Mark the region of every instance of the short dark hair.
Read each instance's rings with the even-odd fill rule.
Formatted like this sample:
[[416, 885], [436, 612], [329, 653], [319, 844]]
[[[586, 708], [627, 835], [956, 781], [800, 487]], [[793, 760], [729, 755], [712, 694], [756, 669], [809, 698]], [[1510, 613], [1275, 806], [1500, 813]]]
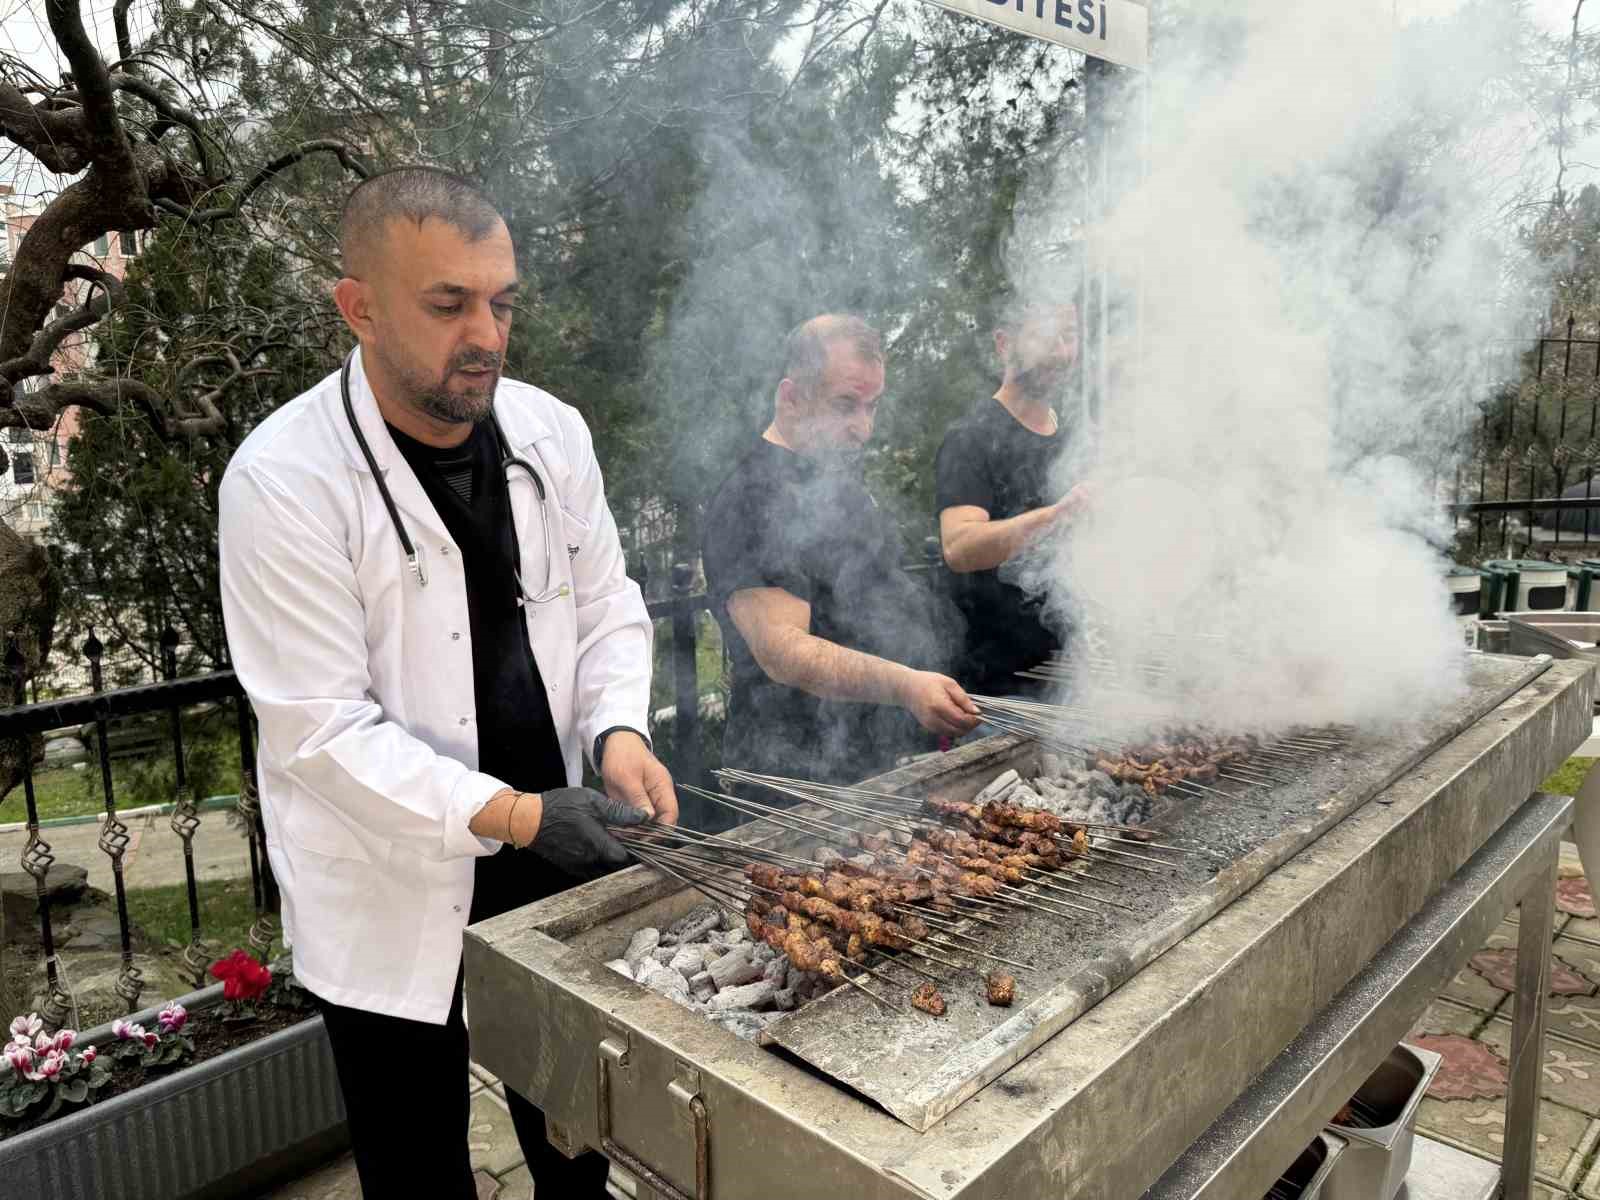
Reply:
[[430, 218], [447, 222], [475, 243], [490, 235], [504, 219], [490, 199], [469, 179], [441, 168], [417, 165], [394, 168], [371, 176], [355, 186], [345, 200], [340, 221], [340, 247], [345, 273], [357, 278], [366, 267], [366, 260], [379, 240], [388, 221], [398, 218], [420, 226]]
[[1049, 309], [1069, 306], [1077, 310], [1077, 296], [1070, 291], [1058, 300], [1047, 299], [1040, 295], [1026, 292], [1008, 283], [1002, 286], [989, 300], [984, 313], [988, 330], [1015, 334], [1032, 318]]
[[812, 318], [795, 327], [789, 334], [786, 341], [783, 377], [789, 379], [807, 396], [814, 395], [826, 368], [829, 348], [836, 343], [845, 342], [865, 360], [882, 363], [884, 354], [881, 335], [862, 318], [847, 314], [824, 314]]

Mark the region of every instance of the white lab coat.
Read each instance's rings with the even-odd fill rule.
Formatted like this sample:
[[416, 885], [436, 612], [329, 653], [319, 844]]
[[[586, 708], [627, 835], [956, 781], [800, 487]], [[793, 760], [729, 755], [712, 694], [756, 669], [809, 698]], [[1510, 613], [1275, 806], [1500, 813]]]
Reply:
[[[497, 851], [502, 843], [473, 835], [467, 825], [503, 783], [479, 772], [471, 638], [460, 552], [386, 429], [357, 354], [350, 385], [356, 417], [427, 571], [427, 586], [418, 585], [345, 415], [337, 372], [274, 413], [246, 439], [228, 466], [220, 492], [221, 591], [230, 652], [260, 727], [259, 780], [269, 858], [282, 892], [285, 940], [293, 948], [296, 975], [311, 991], [339, 1005], [442, 1024], [451, 1004], [473, 886], [475, 857]], [[535, 487], [514, 470], [509, 487], [528, 591], [541, 589], [550, 555], [552, 585], [571, 584], [570, 595], [525, 610], [530, 642], [545, 685], [570, 784], [580, 781], [582, 756], [599, 733], [615, 725], [646, 728], [653, 632], [639, 588], [629, 578], [588, 429], [576, 410], [529, 384], [502, 380], [494, 408], [512, 451], [535, 465], [547, 484], [551, 546], [546, 548]]]

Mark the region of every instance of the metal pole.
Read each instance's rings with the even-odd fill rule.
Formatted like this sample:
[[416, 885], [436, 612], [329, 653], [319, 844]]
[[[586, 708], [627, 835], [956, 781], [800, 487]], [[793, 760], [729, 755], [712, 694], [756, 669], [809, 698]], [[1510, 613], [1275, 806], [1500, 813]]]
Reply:
[[1505, 1148], [1502, 1168], [1503, 1200], [1533, 1200], [1544, 1047], [1546, 997], [1549, 985], [1553, 936], [1554, 900], [1558, 863], [1557, 855], [1551, 852], [1547, 868], [1536, 873], [1528, 890], [1519, 901], [1518, 945], [1509, 1080], [1506, 1097]]
[[674, 563], [671, 573], [671, 583], [674, 601], [672, 621], [674, 677], [676, 710], [674, 724], [675, 775], [678, 779], [699, 785], [704, 782], [699, 723], [699, 701], [696, 654], [698, 613], [691, 597], [694, 578], [693, 568], [688, 563]]

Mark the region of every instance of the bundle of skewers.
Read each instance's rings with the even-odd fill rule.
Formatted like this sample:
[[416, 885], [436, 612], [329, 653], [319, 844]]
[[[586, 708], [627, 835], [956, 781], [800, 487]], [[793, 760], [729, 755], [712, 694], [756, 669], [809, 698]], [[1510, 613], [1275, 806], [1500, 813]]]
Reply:
[[[1113, 846], [1122, 829], [1077, 827], [1044, 810], [1003, 803], [977, 804], [925, 799], [725, 769], [718, 777], [743, 794], [727, 795], [680, 784], [682, 790], [822, 845], [808, 857], [752, 841], [664, 826], [616, 831], [641, 862], [694, 888], [744, 920], [752, 936], [781, 951], [798, 967], [860, 990], [885, 1007], [896, 1007], [883, 990], [912, 986], [911, 1007], [938, 1017], [946, 1010], [938, 985], [964, 972], [979, 976], [988, 1003], [1009, 1006], [1016, 996], [1016, 978], [996, 967], [1030, 971], [1032, 965], [993, 954], [979, 934], [987, 927], [1001, 927], [1007, 916], [1028, 911], [1079, 920], [1133, 907], [1114, 897], [1121, 871], [1161, 871], [1173, 865], [1161, 852], [1190, 853], [1182, 847], [1142, 841], [1138, 853]], [[747, 798], [761, 789], [815, 806], [803, 813]]]
[[1195, 797], [1245, 798], [1250, 792], [1291, 783], [1313, 759], [1343, 748], [1349, 731], [1337, 728], [1291, 731], [1268, 740], [1254, 737], [1177, 732], [1141, 743], [1112, 747], [1106, 734], [1096, 731], [1091, 713], [1083, 708], [1014, 698], [973, 695], [984, 721], [1004, 732], [1020, 735], [1075, 759], [1121, 783], [1138, 785], [1153, 799], [1169, 791]]

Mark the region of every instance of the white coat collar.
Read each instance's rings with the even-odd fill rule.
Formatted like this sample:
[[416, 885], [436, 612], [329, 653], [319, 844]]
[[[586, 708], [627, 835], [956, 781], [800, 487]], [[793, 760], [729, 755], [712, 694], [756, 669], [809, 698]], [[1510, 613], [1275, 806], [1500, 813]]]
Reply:
[[[554, 432], [541, 413], [536, 398], [544, 398], [539, 390], [502, 378], [497, 386], [494, 410], [508, 443], [518, 451], [528, 448], [541, 439], [553, 436]], [[350, 376], [350, 396], [357, 423], [371, 450], [379, 470], [387, 475], [399, 451], [390, 435], [365, 372], [362, 351], [358, 348], [352, 358]], [[338, 373], [335, 377], [335, 402], [339, 407], [336, 424], [348, 458], [358, 470], [370, 473], [370, 468], [342, 411], [342, 398], [338, 393]]]

